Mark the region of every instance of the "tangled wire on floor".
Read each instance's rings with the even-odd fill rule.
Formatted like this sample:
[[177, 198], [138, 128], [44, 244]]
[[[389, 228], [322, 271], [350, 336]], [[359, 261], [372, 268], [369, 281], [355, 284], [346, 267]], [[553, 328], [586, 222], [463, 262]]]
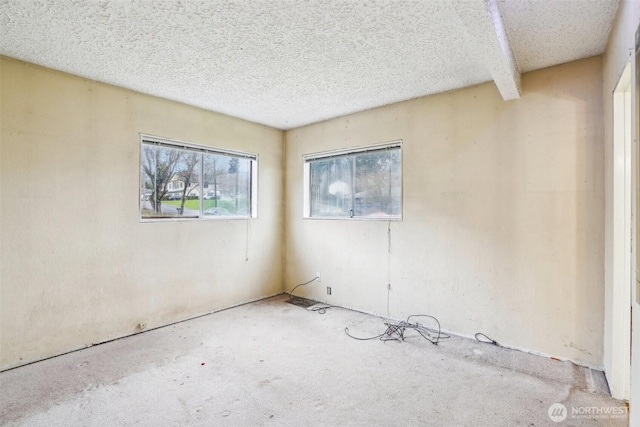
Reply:
[[[359, 340], [371, 340], [378, 339], [382, 341], [405, 341], [405, 330], [413, 330], [419, 333], [423, 338], [436, 345], [442, 339], [450, 338], [450, 335], [442, 333], [438, 319], [429, 315], [409, 315], [406, 321], [392, 322], [390, 319], [383, 323], [388, 327], [382, 334], [371, 337], [362, 338], [351, 335], [348, 328], [345, 328], [345, 333], [350, 337]], [[412, 323], [411, 318], [425, 317], [434, 320], [438, 328], [427, 327], [418, 322]]]
[[479, 332], [475, 334], [475, 339], [480, 342], [483, 343], [493, 344], [494, 345], [499, 346], [498, 342], [497, 342], [483, 333]]

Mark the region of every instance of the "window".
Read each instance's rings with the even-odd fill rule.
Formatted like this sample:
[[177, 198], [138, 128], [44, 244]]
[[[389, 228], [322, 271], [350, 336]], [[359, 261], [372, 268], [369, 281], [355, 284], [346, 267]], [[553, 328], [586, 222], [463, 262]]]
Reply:
[[257, 155], [201, 146], [142, 135], [141, 140], [140, 173], [140, 214], [142, 220], [216, 218], [247, 218], [256, 216], [257, 184]]
[[402, 141], [336, 152], [312, 154], [304, 157], [305, 197], [304, 202], [304, 216], [308, 218], [356, 218], [379, 219], [402, 219], [402, 172]]

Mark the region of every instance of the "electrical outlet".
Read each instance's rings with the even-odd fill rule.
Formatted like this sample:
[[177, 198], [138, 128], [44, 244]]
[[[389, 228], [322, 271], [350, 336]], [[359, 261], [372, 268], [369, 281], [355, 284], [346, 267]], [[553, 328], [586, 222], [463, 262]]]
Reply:
[[328, 286], [327, 289], [327, 295], [331, 295], [332, 292], [331, 287]]
[[316, 279], [319, 283], [321, 280], [321, 276], [320, 272], [316, 272], [316, 278], [318, 279]]

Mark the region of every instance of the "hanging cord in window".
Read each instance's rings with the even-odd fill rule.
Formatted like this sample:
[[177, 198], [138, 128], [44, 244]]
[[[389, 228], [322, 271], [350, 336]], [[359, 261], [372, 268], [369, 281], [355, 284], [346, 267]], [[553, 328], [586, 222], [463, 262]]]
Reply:
[[[486, 335], [483, 333], [479, 332], [475, 334], [475, 339], [480, 342], [483, 343], [491, 344], [495, 345], [499, 345], [497, 342]], [[483, 339], [479, 338], [479, 336], [481, 337], [485, 337]]]
[[387, 287], [387, 317], [389, 320], [390, 316], [389, 312], [390, 298], [390, 282]]
[[391, 285], [390, 281], [391, 271], [391, 221], [388, 221], [387, 240], [388, 240], [387, 269], [387, 318], [390, 319], [390, 308], [389, 310], [390, 302], [390, 295]]
[[[357, 340], [373, 340], [377, 339], [384, 342], [389, 341], [394, 341], [401, 342], [405, 340], [405, 334], [406, 330], [411, 330], [415, 331], [428, 341], [435, 345], [442, 339], [450, 338], [450, 335], [443, 333], [440, 326], [438, 319], [433, 316], [427, 315], [409, 315], [406, 321], [395, 322], [388, 320], [384, 323], [387, 328], [384, 332], [378, 335], [370, 337], [358, 337], [350, 334], [349, 329], [345, 327], [345, 333], [350, 337]], [[436, 327], [428, 327], [418, 322], [411, 322], [411, 318], [417, 318], [422, 317], [432, 319], [435, 323]]]
[[249, 250], [249, 246], [250, 236], [251, 232], [250, 219], [247, 219], [246, 230], [246, 237], [245, 256], [245, 262], [248, 262], [249, 258], [248, 254]]

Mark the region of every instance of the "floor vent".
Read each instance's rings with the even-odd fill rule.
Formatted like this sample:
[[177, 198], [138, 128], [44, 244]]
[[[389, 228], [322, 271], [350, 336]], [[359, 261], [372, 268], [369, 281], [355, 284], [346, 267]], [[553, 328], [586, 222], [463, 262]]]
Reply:
[[294, 296], [293, 296], [288, 300], [286, 302], [300, 307], [307, 308], [319, 303], [318, 302], [313, 300], [308, 299]]

